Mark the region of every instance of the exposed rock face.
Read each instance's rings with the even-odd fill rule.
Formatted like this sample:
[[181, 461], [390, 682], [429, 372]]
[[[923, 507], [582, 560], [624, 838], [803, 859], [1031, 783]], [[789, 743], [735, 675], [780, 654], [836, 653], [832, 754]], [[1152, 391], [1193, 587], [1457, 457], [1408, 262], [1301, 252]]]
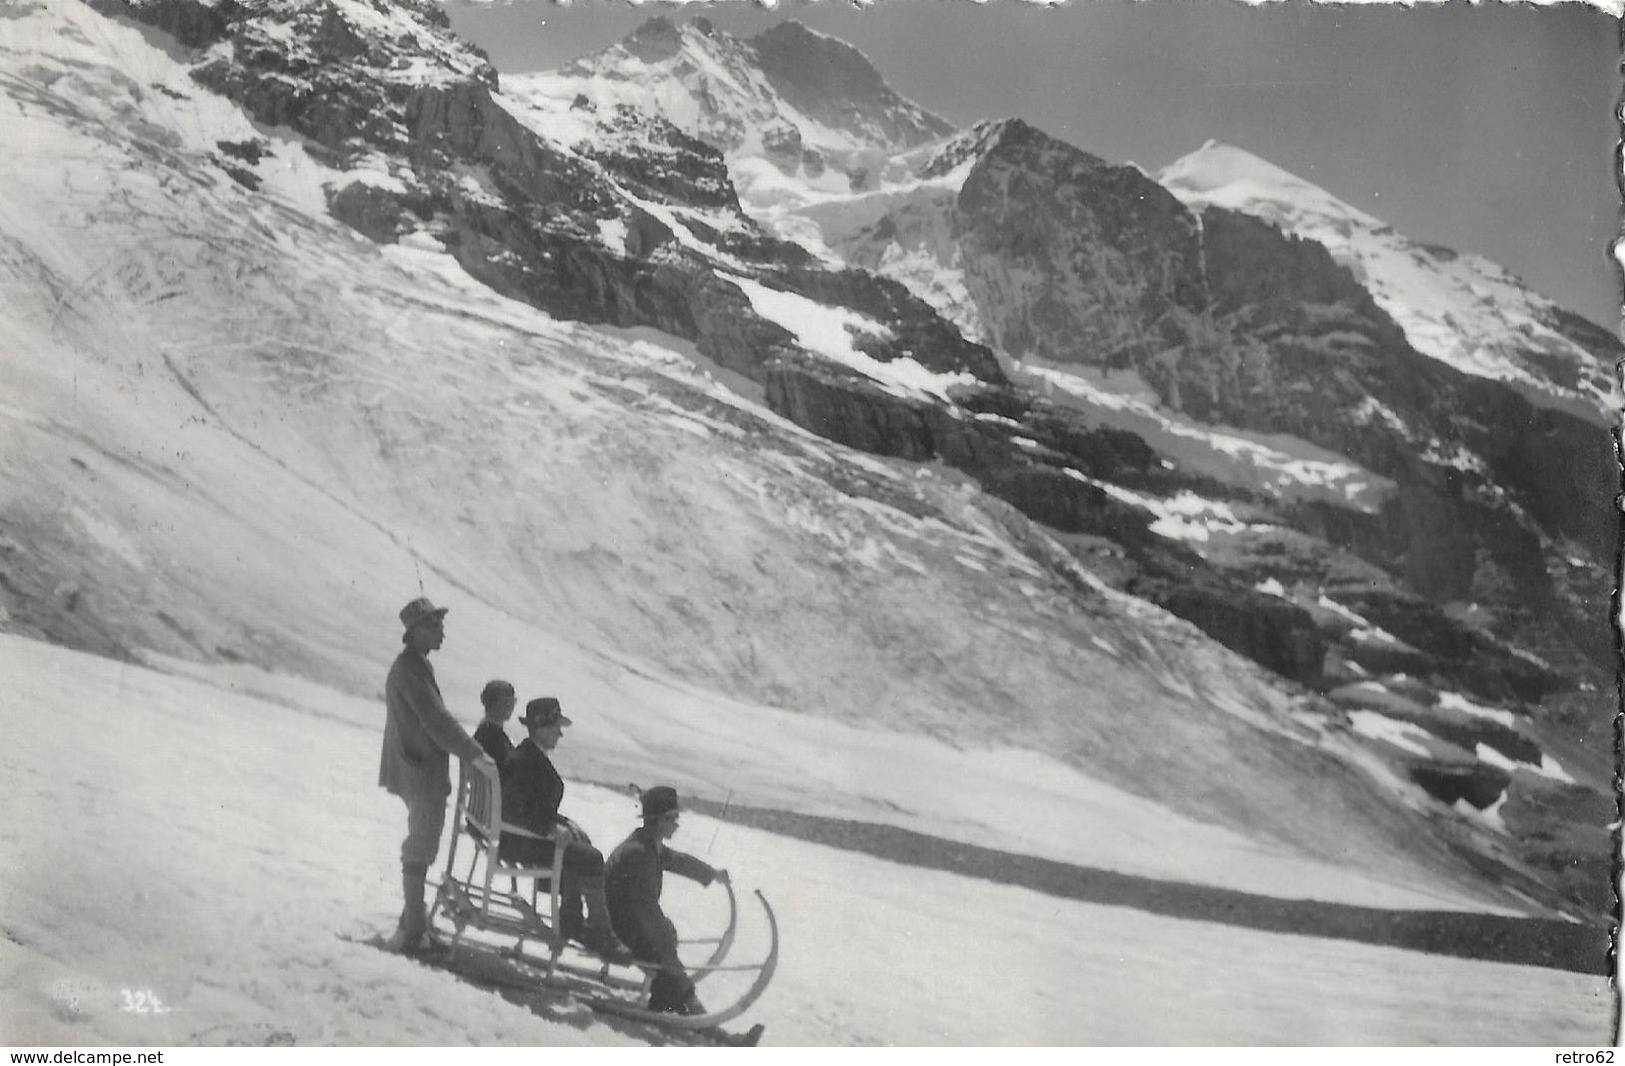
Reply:
[[[233, 99], [263, 123], [291, 127], [341, 158], [376, 147], [400, 152], [410, 145], [403, 123], [409, 102], [428, 84], [470, 83], [488, 91], [496, 85], [496, 72], [483, 57], [443, 40], [444, 13], [427, 4], [406, 1], [395, 12], [405, 30], [406, 41], [388, 41], [353, 26], [331, 5], [262, 2], [226, 3], [215, 7], [215, 35], [230, 42], [232, 59], [219, 55], [199, 65], [192, 74], [200, 84]], [[396, 61], [409, 50], [437, 69], [437, 78], [404, 76]], [[150, 20], [164, 9], [144, 0], [125, 0], [119, 5], [139, 19]]]
[[[1595, 558], [1606, 558], [1618, 521], [1604, 503], [1619, 479], [1609, 440], [1585, 419], [1559, 408], [1534, 406], [1517, 390], [1422, 355], [1367, 289], [1319, 243], [1291, 235], [1258, 218], [1210, 205], [1194, 213], [1134, 168], [1115, 167], [1013, 121], [991, 126], [947, 149], [922, 172], [933, 176], [974, 161], [949, 215], [957, 263], [983, 332], [998, 349], [1052, 364], [1132, 371], [1154, 388], [1163, 404], [1201, 422], [1290, 435], [1346, 456], [1398, 484], [1374, 514], [1345, 507], [1290, 508], [1280, 516], [1304, 531], [1356, 552], [1436, 602], [1515, 602], [1520, 634], [1546, 648], [1605, 612], [1606, 588], [1554, 587], [1563, 543], [1579, 543]], [[1513, 658], [1478, 688], [1534, 698], [1550, 687]], [[850, 237], [860, 247], [875, 248], [922, 223], [901, 211]], [[1588, 671], [1604, 670], [1612, 652], [1590, 642]]]
[[1398, 402], [1402, 415], [1414, 406], [1411, 394], [1402, 387], [1406, 361], [1428, 385], [1431, 366], [1410, 350], [1401, 332], [1344, 269], [1318, 244], [1293, 238], [1254, 218], [1218, 209], [1206, 209], [1200, 216], [1206, 284], [1212, 300], [1189, 331], [1189, 340], [1159, 361], [1163, 391], [1202, 420], [1291, 433], [1327, 445], [1385, 474], [1414, 454], [1414, 448], [1392, 439], [1395, 429], [1389, 423], [1359, 424], [1354, 415], [1370, 397], [1391, 408]]
[[[1324, 249], [1233, 212], [1210, 209], [1202, 212], [1209, 280], [1219, 315], [1252, 317], [1272, 334], [1267, 351], [1252, 345], [1257, 367], [1250, 379], [1229, 383], [1240, 387], [1196, 389], [1181, 379], [1178, 394], [1187, 405], [1195, 395], [1216, 420], [1292, 433], [1328, 446], [1435, 496], [1434, 509], [1453, 513], [1416, 517], [1433, 532], [1491, 522], [1508, 531], [1487, 546], [1531, 591], [1543, 584], [1538, 533], [1494, 503], [1495, 485], [1509, 492], [1545, 535], [1574, 538], [1601, 555], [1612, 549], [1617, 524], [1608, 508], [1596, 505], [1618, 482], [1610, 444], [1593, 423], [1560, 410], [1537, 408], [1516, 391], [1496, 381], [1468, 376], [1413, 351], [1396, 324]], [[1464, 569], [1427, 591], [1442, 598], [1461, 598], [1467, 591], [1472, 552]], [[1450, 572], [1434, 554], [1408, 576], [1420, 584]], [[1524, 525], [1523, 544], [1509, 528]]]
[[1565, 685], [1563, 679], [1549, 668], [1530, 659], [1508, 654], [1507, 647], [1487, 634], [1458, 623], [1432, 602], [1399, 593], [1346, 589], [1337, 591], [1340, 599], [1412, 647], [1427, 649], [1431, 668], [1449, 678], [1459, 687], [1488, 699], [1535, 702]]
[[966, 285], [993, 344], [1013, 356], [1121, 367], [1139, 363], [1178, 341], [1174, 312], [1202, 308], [1205, 298], [1196, 220], [1174, 197], [1133, 167], [1113, 166], [1014, 119], [992, 131], [958, 195], [953, 227], [966, 264]]
[[689, 136], [661, 117], [624, 105], [618, 105], [609, 116], [599, 115], [600, 134], [587, 143], [589, 154], [614, 174], [623, 187], [657, 202], [680, 204], [738, 214], [741, 208], [720, 153], [704, 142]]
[[405, 206], [400, 198], [363, 182], [353, 182], [328, 196], [328, 207], [333, 216], [377, 243], [393, 243], [413, 228], [407, 219]]
[[[144, 22], [173, 37], [182, 45], [191, 48], [205, 47], [224, 37], [235, 14], [234, 0], [208, 4], [202, 0], [145, 0], [141, 17]], [[90, 0], [91, 6], [107, 14], [122, 15], [128, 13], [129, 5], [122, 0]]]
[[1617, 905], [1613, 859], [1617, 836], [1607, 827], [1619, 817], [1615, 799], [1571, 783], [1559, 782], [1527, 774], [1517, 774], [1509, 788], [1501, 816], [1515, 840], [1517, 853], [1523, 861], [1547, 874], [1568, 895], [1599, 913], [1610, 913]]
[[863, 132], [873, 140], [900, 147], [910, 147], [949, 133], [951, 125], [897, 95], [863, 54], [844, 42], [811, 31], [798, 22], [789, 19], [751, 38], [762, 70], [773, 87], [798, 111], [830, 127]]
[[1306, 684], [1316, 684], [1321, 678], [1326, 649], [1325, 643], [1305, 610], [1265, 594], [1190, 572], [1166, 579], [1139, 582], [1133, 590], [1195, 625], [1225, 645], [1284, 676]]
[[[1148, 516], [1069, 470], [1166, 488], [1178, 484], [1161, 470], [1154, 455], [1137, 436], [1092, 429], [1064, 411], [1046, 407], [1019, 424], [1021, 432], [1037, 430], [1044, 436], [1025, 445], [1015, 442], [1016, 433], [999, 423], [953, 417], [936, 405], [908, 401], [887, 393], [854, 376], [833, 374], [814, 365], [789, 360], [773, 363], [766, 378], [768, 403], [797, 423], [833, 440], [874, 453], [918, 461], [942, 460], [975, 476], [985, 491], [1008, 502], [1030, 518], [1063, 532], [1102, 536], [1125, 546], [1147, 576], [1131, 584], [1131, 591], [1186, 619], [1221, 643], [1292, 679], [1312, 684], [1320, 678], [1326, 646], [1307, 613], [1278, 599], [1262, 596], [1211, 569], [1198, 556], [1166, 547], [1148, 529]], [[995, 407], [998, 390], [969, 400], [974, 406]]]
[[1481, 763], [1464, 764], [1451, 762], [1438, 761], [1434, 762], [1421, 762], [1411, 767], [1409, 776], [1419, 785], [1444, 804], [1452, 804], [1463, 801], [1480, 810], [1490, 807], [1501, 797], [1510, 781], [1510, 775], [1498, 768]]
[[409, 136], [407, 150], [416, 168], [430, 181], [458, 162], [471, 163], [487, 168], [496, 187], [519, 204], [544, 208], [549, 216], [609, 218], [618, 215], [618, 204], [602, 177], [538, 137], [492, 101], [487, 85], [465, 80], [446, 87], [428, 86], [410, 93], [400, 119]]
[[[768, 404], [799, 425], [827, 438], [867, 452], [916, 461], [934, 460], [943, 442], [936, 432], [947, 419], [936, 405], [908, 400], [886, 394], [860, 378], [840, 374], [815, 364], [779, 362], [770, 365], [765, 376]], [[949, 437], [967, 451], [975, 451], [979, 438]]]
[[1593, 420], [1562, 410], [1535, 405], [1518, 392], [1483, 379], [1466, 378], [1458, 383], [1465, 423], [1464, 436], [1474, 453], [1481, 457], [1488, 468], [1488, 480], [1511, 491], [1547, 532], [1572, 539], [1599, 557], [1610, 557], [1619, 538], [1618, 512], [1606, 504], [1619, 489], [1619, 469], [1611, 439]]
[[1430, 696], [1426, 686], [1417, 681], [1407, 694], [1407, 686], [1394, 679], [1382, 684], [1369, 682], [1341, 687], [1330, 692], [1329, 697], [1342, 706], [1370, 710], [1395, 721], [1411, 723], [1458, 751], [1462, 760], [1470, 760], [1481, 744], [1493, 750], [1507, 763], [1524, 763], [1534, 770], [1542, 767], [1542, 750], [1536, 741], [1521, 731], [1514, 716], [1508, 716], [1510, 723], [1442, 705], [1426, 703]]

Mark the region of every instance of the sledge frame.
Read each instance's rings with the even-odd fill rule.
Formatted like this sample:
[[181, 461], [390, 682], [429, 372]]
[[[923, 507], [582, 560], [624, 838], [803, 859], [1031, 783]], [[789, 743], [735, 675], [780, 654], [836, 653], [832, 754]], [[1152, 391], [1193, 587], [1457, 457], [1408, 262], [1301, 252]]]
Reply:
[[[468, 928], [516, 939], [508, 954], [532, 962], [536, 957], [523, 949], [527, 940], [545, 944], [549, 953], [545, 969], [548, 976], [560, 969], [600, 979], [615, 987], [648, 989], [649, 976], [640, 982], [611, 975], [608, 963], [586, 968], [560, 960], [567, 943], [557, 921], [562, 901], [563, 850], [558, 833], [538, 834], [501, 820], [501, 781], [494, 771], [465, 762], [461, 767], [453, 834], [431, 916], [442, 913], [454, 928], [453, 949]], [[690, 969], [696, 983], [718, 970], [733, 944], [738, 918], [737, 900], [731, 886], [725, 885], [729, 907], [728, 923], [720, 936], [679, 939], [679, 945], [710, 944], [715, 946], [706, 961]], [[553, 862], [549, 867], [523, 867], [503, 862], [497, 854], [502, 833], [555, 843]], [[459, 876], [457, 866], [460, 843], [467, 836], [467, 871]], [[519, 881], [529, 881], [531, 892], [521, 894]], [[547, 911], [541, 910], [545, 892]]]
[[[695, 1031], [715, 1028], [736, 1018], [750, 1008], [765, 991], [776, 972], [779, 950], [779, 938], [776, 917], [765, 896], [758, 889], [754, 893], [762, 907], [769, 925], [770, 945], [766, 958], [760, 963], [727, 964], [720, 961], [723, 951], [706, 964], [689, 968], [690, 975], [696, 985], [709, 973], [725, 971], [756, 971], [756, 976], [749, 989], [727, 1006], [698, 1016], [652, 1011], [643, 1006], [648, 1000], [648, 987], [659, 965], [641, 961], [632, 963], [645, 971], [644, 987], [636, 1003], [614, 997], [591, 997], [587, 1000], [592, 1008], [602, 1012], [667, 1028]], [[731, 885], [725, 885], [728, 889], [731, 908], [734, 902]]]
[[[725, 1008], [694, 1016], [650, 1011], [645, 1007], [658, 964], [637, 959], [621, 965], [622, 973], [606, 961], [584, 966], [562, 959], [566, 944], [560, 924], [565, 836], [559, 833], [538, 834], [501, 820], [501, 783], [494, 769], [464, 761], [461, 768], [451, 842], [429, 919], [442, 914], [455, 930], [450, 944], [452, 957], [468, 929], [515, 940], [504, 953], [521, 963], [540, 967], [540, 983], [551, 984], [564, 975], [588, 978], [608, 990], [635, 993], [633, 1000], [611, 995], [584, 997], [592, 1009], [669, 1028], [696, 1030], [714, 1027], [739, 1016], [764, 992], [776, 971], [779, 929], [772, 908], [759, 890], [755, 892], [769, 923], [771, 944], [764, 962], [732, 964], [725, 961], [734, 944], [739, 908], [732, 884], [724, 881], [729, 910], [727, 926], [719, 937], [679, 938], [678, 945], [713, 944], [706, 962], [684, 966], [696, 986], [717, 972], [756, 972], [756, 977], [747, 991]], [[502, 862], [498, 853], [502, 833], [554, 843], [551, 866], [525, 867]], [[467, 873], [457, 874], [458, 853], [466, 835]], [[546, 946], [545, 961], [524, 949], [527, 940]], [[520, 882], [528, 882], [529, 893], [522, 892]]]
[[[558, 918], [561, 904], [565, 840], [556, 832], [541, 835], [502, 820], [501, 788], [495, 767], [463, 761], [452, 832], [444, 873], [430, 915], [444, 914], [455, 930], [451, 943], [453, 953], [468, 927], [495, 935], [515, 937], [511, 953], [523, 957], [527, 939], [546, 944], [548, 955], [545, 966], [548, 977], [555, 972], [566, 943]], [[498, 856], [502, 834], [554, 843], [552, 863], [544, 867], [526, 867], [503, 862]], [[459, 845], [466, 836], [469, 855], [466, 875], [456, 873]], [[529, 895], [521, 893], [520, 881], [529, 883]], [[541, 912], [544, 890], [546, 895], [547, 914]], [[499, 878], [507, 880], [506, 890], [499, 883]]]

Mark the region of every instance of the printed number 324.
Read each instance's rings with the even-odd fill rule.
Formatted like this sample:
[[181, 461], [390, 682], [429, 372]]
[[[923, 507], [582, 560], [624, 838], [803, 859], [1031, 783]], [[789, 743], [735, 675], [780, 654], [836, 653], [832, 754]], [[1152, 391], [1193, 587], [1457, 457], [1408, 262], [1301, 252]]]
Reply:
[[170, 1012], [170, 1008], [162, 1004], [158, 996], [149, 989], [132, 990], [127, 988], [122, 990], [123, 1003], [122, 1008], [125, 1012], [143, 1014], [161, 1014]]

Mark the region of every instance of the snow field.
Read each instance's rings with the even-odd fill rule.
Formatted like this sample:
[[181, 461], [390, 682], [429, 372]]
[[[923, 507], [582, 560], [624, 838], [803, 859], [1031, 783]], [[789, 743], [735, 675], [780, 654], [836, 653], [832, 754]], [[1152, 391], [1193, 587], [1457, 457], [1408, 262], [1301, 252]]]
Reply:
[[[0, 756], [19, 803], [0, 829], [0, 863], [13, 872], [0, 903], [4, 1036], [10, 1043], [261, 1043], [275, 1035], [306, 1044], [625, 1044], [631, 1039], [612, 1027], [585, 1024], [584, 1008], [561, 1002], [539, 1017], [490, 993], [339, 938], [388, 930], [398, 909], [397, 850], [404, 810], [374, 785], [381, 706], [331, 694], [316, 707], [275, 704], [196, 681], [4, 637], [0, 657], [16, 697], [0, 708], [0, 723], [14, 740]], [[1596, 1039], [1609, 1011], [1604, 979], [1245, 930], [1092, 905], [775, 836], [688, 812], [674, 844], [732, 872], [743, 906], [738, 958], [761, 957], [766, 926], [748, 892], [760, 887], [776, 907], [782, 935], [780, 974], [750, 1016], [767, 1024], [773, 1043], [847, 1045], [1357, 1043], [1577, 1044]], [[565, 806], [607, 852], [635, 823], [627, 793], [572, 783]], [[723, 916], [721, 893], [672, 878], [667, 897], [685, 932], [716, 931]], [[150, 992], [168, 1013], [125, 1011], [124, 990]], [[575, 737], [568, 735], [556, 758], [572, 774]], [[726, 975], [701, 988], [724, 1000]], [[26, 728], [41, 716], [59, 728]]]
[[[18, 739], [4, 758], [17, 803], [0, 834], [8, 887], [0, 902], [5, 968], [4, 1043], [163, 1044], [254, 1042], [283, 1031], [301, 1043], [615, 1043], [615, 1034], [548, 1025], [483, 993], [337, 937], [391, 925], [399, 907], [387, 825], [403, 821], [396, 801], [374, 788], [377, 738], [358, 728], [137, 668], [34, 648], [17, 662], [21, 642], [7, 637], [7, 676], [21, 681], [2, 713]], [[152, 1014], [125, 1011], [124, 990], [147, 991], [169, 1010]], [[29, 727], [44, 715], [59, 726]]]

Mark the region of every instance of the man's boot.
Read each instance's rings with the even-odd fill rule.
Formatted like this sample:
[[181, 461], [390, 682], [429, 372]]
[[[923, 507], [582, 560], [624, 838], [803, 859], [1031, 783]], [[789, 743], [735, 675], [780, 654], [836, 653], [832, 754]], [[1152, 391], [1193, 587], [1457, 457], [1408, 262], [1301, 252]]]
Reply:
[[747, 1032], [735, 1034], [718, 1027], [699, 1030], [698, 1032], [722, 1046], [733, 1047], [757, 1047], [766, 1027], [759, 1023], [752, 1026]]
[[386, 945], [392, 950], [407, 954], [419, 954], [430, 953], [439, 947], [438, 941], [430, 935], [424, 898], [426, 887], [427, 867], [422, 865], [403, 865], [402, 880], [404, 908], [399, 927]]
[[[709, 1027], [697, 1030], [699, 1034], [722, 1046], [737, 1047], [753, 1047], [758, 1045], [766, 1027], [761, 1024], [755, 1024], [747, 1032], [735, 1034], [720, 1027]], [[678, 1013], [690, 1016], [696, 1016], [705, 1014], [705, 1009], [692, 988]]]
[[690, 1001], [698, 1002], [694, 995], [692, 983], [665, 970], [655, 972], [646, 1009], [658, 1013], [703, 1013], [703, 1008], [697, 1012], [687, 1010]]

